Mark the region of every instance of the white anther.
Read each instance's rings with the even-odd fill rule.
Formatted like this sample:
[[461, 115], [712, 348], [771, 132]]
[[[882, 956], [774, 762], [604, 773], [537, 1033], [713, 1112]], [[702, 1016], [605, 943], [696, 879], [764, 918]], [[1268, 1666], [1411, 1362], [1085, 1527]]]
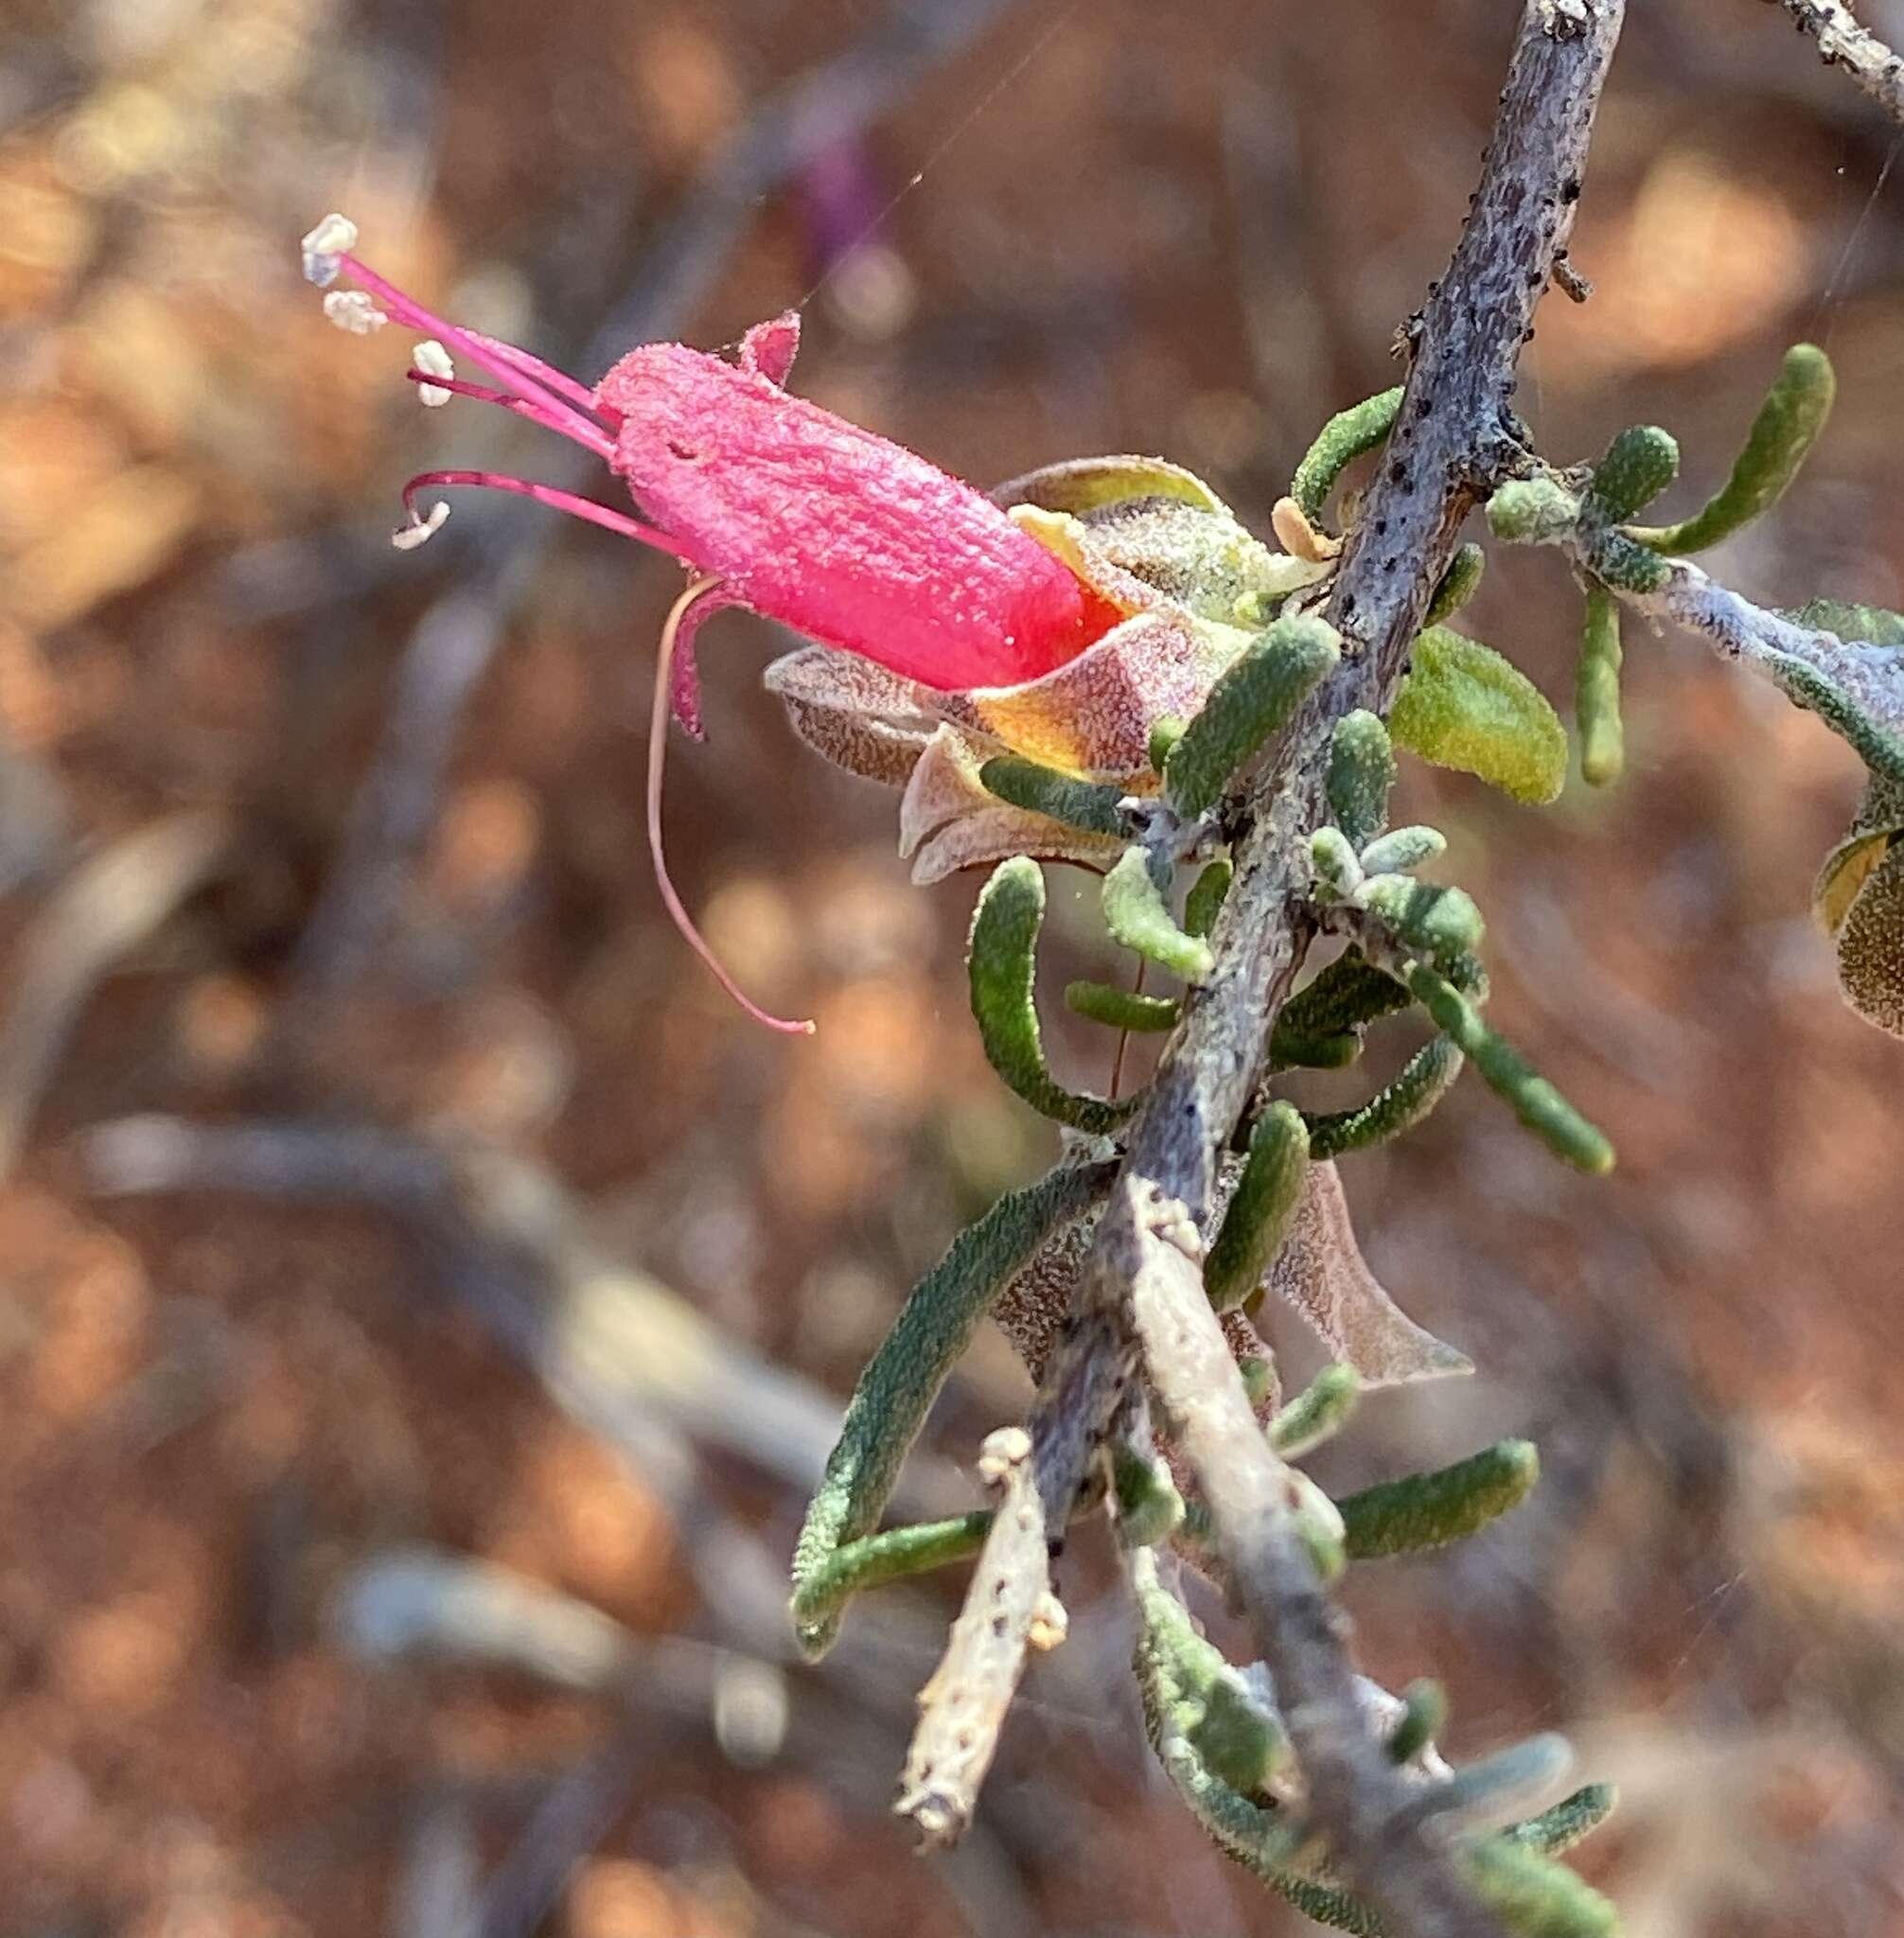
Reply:
[[324, 296], [322, 308], [326, 318], [339, 328], [352, 335], [364, 336], [381, 328], [389, 320], [385, 313], [379, 309], [369, 295], [360, 291], [331, 291]]
[[341, 271], [341, 255], [355, 249], [358, 238], [357, 226], [342, 214], [333, 212], [326, 216], [301, 240], [303, 273], [307, 280], [320, 288], [327, 288]]
[[[413, 368], [430, 376], [452, 379], [455, 374], [453, 361], [444, 345], [437, 340], [426, 339], [416, 345], [412, 358]], [[424, 406], [433, 408], [448, 404], [452, 395], [450, 391], [433, 384], [420, 383], [417, 387], [417, 397]]]
[[424, 518], [413, 513], [409, 523], [393, 531], [391, 542], [397, 549], [408, 551], [422, 545], [441, 528], [450, 515], [451, 505], [446, 501], [436, 501]]

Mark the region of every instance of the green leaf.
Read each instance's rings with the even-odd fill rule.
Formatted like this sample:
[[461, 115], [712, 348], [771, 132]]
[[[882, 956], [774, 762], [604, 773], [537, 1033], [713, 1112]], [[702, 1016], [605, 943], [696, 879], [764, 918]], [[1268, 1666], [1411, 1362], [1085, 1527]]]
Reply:
[[1119, 989], [1097, 981], [1081, 979], [1070, 982], [1065, 990], [1065, 1003], [1075, 1013], [1110, 1027], [1135, 1032], [1162, 1032], [1173, 1027], [1181, 1011], [1179, 1001]]
[[1111, 936], [1120, 944], [1189, 982], [1196, 983], [1208, 974], [1214, 960], [1208, 943], [1186, 933], [1176, 925], [1150, 872], [1149, 857], [1143, 847], [1132, 846], [1103, 879], [1102, 894], [1102, 912]]
[[1355, 894], [1356, 903], [1373, 912], [1408, 948], [1442, 964], [1477, 948], [1485, 933], [1484, 920], [1472, 899], [1460, 888], [1419, 882], [1401, 873], [1368, 877]]
[[1148, 742], [1148, 758], [1153, 770], [1161, 778], [1171, 751], [1186, 729], [1187, 721], [1171, 714], [1156, 720], [1151, 727]]
[[1506, 1828], [1498, 1835], [1545, 1856], [1554, 1857], [1575, 1846], [1609, 1817], [1618, 1802], [1618, 1792], [1613, 1785], [1596, 1784], [1582, 1787], [1545, 1811]]
[[1446, 837], [1437, 830], [1426, 825], [1410, 825], [1384, 835], [1366, 845], [1358, 858], [1362, 869], [1369, 875], [1409, 872], [1442, 854], [1447, 849]]
[[1309, 1161], [1309, 1136], [1300, 1113], [1289, 1102], [1276, 1101], [1263, 1111], [1253, 1127], [1244, 1171], [1205, 1262], [1204, 1280], [1212, 1305], [1221, 1313], [1241, 1304], [1261, 1282], [1275, 1258], [1298, 1198]]
[[1460, 545], [1434, 592], [1424, 622], [1425, 626], [1439, 624], [1470, 602], [1477, 590], [1485, 572], [1486, 556], [1483, 547], [1471, 541]]
[[1558, 797], [1565, 779], [1569, 747], [1564, 729], [1546, 699], [1527, 678], [1498, 653], [1451, 629], [1434, 626], [1415, 641], [1410, 669], [1398, 693], [1387, 722], [1394, 740], [1428, 760], [1475, 775], [1525, 803], [1543, 804]]
[[1183, 819], [1195, 820], [1216, 803], [1238, 772], [1290, 718], [1301, 701], [1340, 659], [1340, 634], [1317, 617], [1276, 619], [1217, 680], [1204, 706], [1170, 752], [1165, 766], [1164, 791], [1168, 803]]
[[1190, 936], [1206, 937], [1210, 933], [1229, 889], [1233, 873], [1231, 862], [1217, 858], [1205, 867], [1187, 895], [1184, 915], [1184, 927]]
[[802, 1635], [816, 1633], [836, 1620], [853, 1594], [963, 1559], [979, 1551], [992, 1522], [992, 1510], [980, 1509], [944, 1521], [904, 1526], [863, 1538], [837, 1548], [800, 1582], [790, 1609]]
[[1620, 675], [1623, 658], [1619, 604], [1606, 587], [1596, 581], [1587, 585], [1582, 633], [1577, 675], [1576, 710], [1583, 777], [1590, 785], [1604, 786], [1618, 779], [1623, 767], [1623, 731], [1620, 701]]
[[1172, 1480], [1168, 1467], [1161, 1459], [1145, 1459], [1120, 1441], [1113, 1449], [1112, 1482], [1116, 1504], [1118, 1536], [1126, 1547], [1153, 1546], [1168, 1539], [1184, 1519], [1185, 1504]]
[[1592, 1174], [1603, 1174], [1613, 1167], [1614, 1151], [1604, 1135], [1577, 1110], [1514, 1049], [1487, 1027], [1473, 1004], [1450, 981], [1426, 965], [1418, 963], [1410, 969], [1409, 987], [1442, 1031], [1471, 1058], [1488, 1084], [1514, 1108], [1518, 1118], [1565, 1161]]
[[1118, 787], [1078, 780], [1032, 761], [1013, 754], [986, 759], [978, 775], [983, 787], [1001, 801], [1090, 833], [1127, 838], [1132, 831], [1130, 819], [1121, 806], [1122, 796]]
[[1413, 998], [1404, 986], [1351, 948], [1324, 967], [1307, 986], [1289, 998], [1278, 1013], [1271, 1038], [1271, 1055], [1278, 1060], [1295, 1061], [1285, 1056], [1286, 1042], [1329, 1038], [1360, 1028], [1408, 1007]]
[[1317, 1161], [1384, 1143], [1416, 1126], [1429, 1115], [1458, 1076], [1465, 1061], [1461, 1052], [1446, 1035], [1437, 1037], [1418, 1050], [1402, 1071], [1369, 1101], [1357, 1108], [1334, 1113], [1306, 1115], [1312, 1157]]
[[1885, 854], [1864, 879], [1837, 932], [1838, 977], [1846, 1001], [1862, 1018], [1895, 1037], [1904, 1037], [1904, 844], [1894, 840]]
[[1310, 837], [1310, 858], [1316, 883], [1331, 897], [1344, 897], [1353, 894], [1363, 884], [1363, 870], [1353, 847], [1337, 827], [1326, 825], [1316, 829]]
[[1680, 555], [1701, 551], [1727, 537], [1774, 504], [1793, 481], [1828, 416], [1835, 393], [1835, 377], [1827, 355], [1814, 344], [1799, 344], [1787, 352], [1779, 374], [1768, 392], [1725, 485], [1698, 514], [1671, 526], [1634, 530], [1633, 537], [1659, 553]]
[[1397, 385], [1332, 416], [1324, 426], [1296, 469], [1289, 491], [1311, 522], [1319, 520], [1341, 472], [1356, 458], [1385, 440], [1395, 421], [1403, 396], [1402, 387]]
[[1408, 1762], [1439, 1737], [1446, 1724], [1449, 1707], [1444, 1687], [1433, 1679], [1417, 1679], [1403, 1692], [1404, 1712], [1388, 1737], [1387, 1748], [1390, 1758], [1398, 1764]]
[[1359, 851], [1381, 833], [1386, 822], [1388, 798], [1398, 775], [1388, 729], [1377, 715], [1363, 709], [1345, 714], [1333, 731], [1326, 789], [1331, 811], [1351, 847]]
[[1819, 597], [1784, 615], [1799, 625], [1834, 633], [1841, 641], [1889, 646], [1904, 646], [1904, 615], [1885, 608]]
[[1632, 426], [1617, 435], [1596, 467], [1581, 510], [1583, 522], [1605, 524], [1623, 523], [1669, 486], [1678, 474], [1680, 459], [1677, 443], [1668, 432], [1656, 426]]
[[1508, 1438], [1452, 1466], [1383, 1483], [1342, 1498], [1337, 1504], [1345, 1528], [1344, 1544], [1351, 1560], [1382, 1559], [1448, 1544], [1472, 1535], [1524, 1500], [1539, 1477], [1539, 1456], [1531, 1442]]
[[1521, 1938], [1613, 1938], [1620, 1925], [1614, 1906], [1571, 1870], [1520, 1844], [1499, 1839], [1476, 1841], [1467, 1853], [1467, 1867], [1477, 1891], [1489, 1907]]
[[[1056, 1229], [1083, 1213], [1109, 1189], [1112, 1165], [1063, 1166], [1031, 1186], [1006, 1195], [955, 1239], [939, 1264], [913, 1289], [858, 1381], [796, 1545], [792, 1574], [797, 1597], [808, 1593], [840, 1549], [873, 1531], [906, 1456], [945, 1379], [993, 1303]], [[823, 1653], [837, 1628], [836, 1612], [799, 1623], [801, 1647], [812, 1657]]]
[[1036, 944], [1044, 915], [1045, 890], [1042, 872], [1036, 863], [1022, 855], [1000, 864], [979, 895], [972, 925], [968, 964], [971, 1001], [988, 1060], [1015, 1093], [1040, 1114], [1088, 1133], [1105, 1135], [1131, 1113], [1135, 1100], [1115, 1102], [1067, 1092], [1051, 1078], [1045, 1060], [1033, 995]]
[[1353, 1366], [1338, 1362], [1324, 1368], [1302, 1393], [1282, 1407], [1265, 1429], [1273, 1451], [1283, 1460], [1294, 1460], [1326, 1442], [1348, 1422], [1359, 1402], [1363, 1383]]
[[1553, 477], [1542, 475], [1527, 479], [1511, 481], [1499, 486], [1488, 501], [1486, 515], [1491, 533], [1505, 542], [1549, 543], [1572, 532], [1580, 520], [1581, 502]]

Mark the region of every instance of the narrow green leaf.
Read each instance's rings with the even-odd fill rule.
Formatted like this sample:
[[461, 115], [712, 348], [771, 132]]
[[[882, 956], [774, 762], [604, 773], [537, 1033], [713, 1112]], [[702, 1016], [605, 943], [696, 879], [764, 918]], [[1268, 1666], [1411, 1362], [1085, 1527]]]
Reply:
[[1153, 770], [1161, 778], [1170, 753], [1185, 731], [1188, 722], [1176, 716], [1165, 716], [1155, 721], [1151, 728], [1148, 740], [1148, 758]]
[[1580, 520], [1581, 502], [1554, 479], [1543, 475], [1528, 479], [1509, 481], [1497, 488], [1487, 502], [1486, 515], [1491, 533], [1505, 542], [1549, 543], [1572, 532]]
[[1304, 988], [1289, 998], [1278, 1013], [1271, 1039], [1271, 1055], [1285, 1061], [1286, 1041], [1325, 1039], [1360, 1028], [1408, 1007], [1413, 998], [1406, 988], [1352, 949], [1332, 960]]
[[1816, 345], [1802, 343], [1790, 348], [1755, 417], [1725, 485], [1700, 512], [1674, 525], [1634, 531], [1632, 536], [1660, 554], [1683, 555], [1701, 551], [1727, 537], [1774, 504], [1793, 481], [1828, 416], [1835, 394], [1835, 377], [1827, 355]]
[[1135, 1105], [1132, 1100], [1116, 1102], [1067, 1091], [1050, 1077], [1044, 1055], [1033, 994], [1036, 945], [1046, 906], [1043, 874], [1035, 861], [1020, 856], [1000, 864], [979, 895], [972, 925], [968, 964], [971, 1002], [988, 1058], [1014, 1093], [1046, 1117], [1092, 1134], [1104, 1135], [1126, 1118]]
[[1354, 848], [1339, 829], [1331, 824], [1315, 829], [1309, 839], [1311, 862], [1318, 885], [1332, 897], [1345, 897], [1354, 893], [1362, 885], [1363, 870]]
[[1297, 1200], [1309, 1160], [1309, 1136], [1300, 1113], [1292, 1104], [1278, 1101], [1263, 1111], [1252, 1128], [1248, 1156], [1238, 1187], [1205, 1262], [1204, 1281], [1212, 1305], [1221, 1313], [1241, 1304], [1260, 1284], [1274, 1260]]
[[1522, 1845], [1496, 1838], [1477, 1841], [1466, 1854], [1466, 1865], [1481, 1898], [1521, 1938], [1613, 1938], [1620, 1926], [1615, 1907], [1571, 1870]]
[[1440, 964], [1476, 949], [1485, 934], [1485, 925], [1477, 906], [1465, 891], [1456, 887], [1419, 882], [1405, 874], [1371, 875], [1357, 891], [1354, 900], [1374, 914], [1411, 950], [1418, 951]]
[[1460, 545], [1434, 592], [1424, 622], [1425, 626], [1439, 624], [1470, 602], [1477, 590], [1485, 572], [1486, 556], [1483, 547], [1471, 541]]
[[1643, 595], [1658, 591], [1671, 575], [1672, 568], [1666, 556], [1619, 530], [1606, 530], [1591, 535], [1582, 551], [1595, 575], [1610, 586]]
[[1389, 730], [1377, 715], [1363, 709], [1346, 714], [1333, 731], [1326, 789], [1331, 811], [1351, 846], [1358, 851], [1380, 834], [1386, 821], [1388, 798], [1397, 775]]
[[1499, 1836], [1551, 1858], [1574, 1847], [1607, 1819], [1618, 1803], [1618, 1788], [1606, 1783], [1582, 1787], [1543, 1812], [1505, 1828]]
[[1623, 523], [1667, 488], [1678, 474], [1680, 458], [1677, 443], [1668, 432], [1656, 426], [1632, 426], [1618, 433], [1596, 467], [1582, 506], [1583, 522], [1608, 524]]
[[1126, 1547], [1153, 1546], [1167, 1539], [1184, 1519], [1185, 1504], [1163, 1460], [1140, 1458], [1130, 1447], [1120, 1442], [1113, 1450], [1112, 1481], [1116, 1501], [1118, 1536]]
[[1442, 854], [1447, 849], [1446, 837], [1437, 829], [1423, 825], [1412, 825], [1392, 831], [1368, 843], [1357, 857], [1364, 872], [1369, 875], [1409, 872]]
[[1181, 1011], [1179, 1001], [1119, 989], [1101, 982], [1080, 979], [1067, 985], [1064, 1001], [1075, 1013], [1115, 1029], [1136, 1032], [1162, 1032], [1173, 1027]]
[[1339, 1362], [1324, 1368], [1302, 1393], [1282, 1407], [1265, 1429], [1273, 1451], [1284, 1460], [1294, 1460], [1324, 1443], [1346, 1424], [1359, 1402], [1362, 1383], [1353, 1366]]
[[1390, 1758], [1398, 1764], [1408, 1762], [1441, 1735], [1448, 1718], [1448, 1700], [1442, 1684], [1431, 1679], [1418, 1679], [1403, 1691], [1404, 1711], [1388, 1737], [1387, 1748]]
[[1379, 1559], [1445, 1545], [1473, 1534], [1525, 1499], [1539, 1477], [1539, 1455], [1531, 1442], [1508, 1438], [1452, 1466], [1383, 1483], [1345, 1497], [1337, 1503], [1345, 1527], [1345, 1546], [1351, 1560]]
[[1607, 588], [1596, 581], [1588, 584], [1577, 678], [1576, 710], [1583, 778], [1592, 785], [1604, 786], [1617, 780], [1623, 768], [1623, 731], [1620, 698], [1620, 675], [1623, 657], [1618, 603]]
[[1211, 931], [1228, 891], [1232, 877], [1232, 863], [1222, 858], [1210, 861], [1203, 870], [1187, 895], [1184, 915], [1184, 928], [1193, 937], [1207, 937]]
[[1340, 636], [1324, 620], [1308, 615], [1274, 620], [1215, 683], [1205, 704], [1170, 752], [1165, 765], [1164, 791], [1167, 802], [1184, 819], [1195, 820], [1214, 805], [1241, 768], [1286, 723], [1303, 698], [1339, 661]]
[[1543, 804], [1556, 798], [1564, 784], [1569, 750], [1564, 728], [1539, 689], [1498, 652], [1443, 626], [1422, 632], [1414, 643], [1410, 669], [1400, 689], [1387, 724], [1397, 743], [1436, 763], [1473, 774], [1527, 804]]
[[834, 1622], [853, 1594], [946, 1565], [978, 1552], [992, 1522], [992, 1510], [981, 1509], [944, 1521], [903, 1526], [860, 1539], [837, 1548], [802, 1581], [793, 1598], [791, 1612], [798, 1629], [807, 1634]]
[[1614, 1151], [1608, 1139], [1508, 1045], [1488, 1028], [1473, 1005], [1453, 983], [1423, 963], [1410, 970], [1409, 987], [1439, 1027], [1473, 1063], [1485, 1081], [1514, 1108], [1517, 1116], [1562, 1159], [1590, 1173], [1602, 1174], [1613, 1168]]
[[1306, 1114], [1312, 1159], [1318, 1161], [1384, 1143], [1416, 1126], [1429, 1115], [1454, 1082], [1464, 1064], [1463, 1054], [1446, 1035], [1438, 1035], [1417, 1051], [1395, 1078], [1365, 1104], [1349, 1110], [1322, 1114]]
[[979, 768], [978, 779], [985, 789], [1001, 801], [1087, 832], [1127, 837], [1132, 826], [1120, 804], [1123, 795], [1114, 786], [1082, 781], [1017, 755], [1003, 755], [986, 760]]
[[1111, 936], [1120, 944], [1189, 982], [1197, 982], [1208, 974], [1214, 960], [1207, 942], [1188, 934], [1177, 926], [1150, 872], [1149, 855], [1141, 846], [1132, 846], [1103, 879], [1102, 893], [1102, 911]]
[[[1030, 1187], [1006, 1195], [955, 1239], [940, 1262], [911, 1292], [881, 1344], [860, 1375], [796, 1546], [792, 1572], [796, 1595], [803, 1594], [842, 1547], [873, 1531], [906, 1456], [945, 1379], [994, 1301], [1056, 1229], [1081, 1215], [1109, 1189], [1112, 1165], [1063, 1166]], [[823, 1653], [837, 1627], [837, 1613], [799, 1624], [801, 1646], [811, 1657]]]
[[1399, 386], [1371, 396], [1329, 419], [1299, 464], [1289, 490], [1309, 520], [1319, 520], [1341, 472], [1356, 458], [1385, 440], [1399, 413], [1404, 390]]

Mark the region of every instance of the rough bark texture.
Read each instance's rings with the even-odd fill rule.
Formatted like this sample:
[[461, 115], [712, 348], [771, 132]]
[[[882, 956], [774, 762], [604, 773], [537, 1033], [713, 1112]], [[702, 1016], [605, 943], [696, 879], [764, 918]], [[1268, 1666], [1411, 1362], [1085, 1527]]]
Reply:
[[[1495, 1931], [1431, 1832], [1406, 1818], [1407, 1789], [1362, 1718], [1346, 1647], [1346, 1622], [1319, 1585], [1290, 1514], [1286, 1473], [1264, 1441], [1201, 1284], [1199, 1232], [1211, 1219], [1219, 1159], [1261, 1074], [1265, 1035], [1308, 945], [1306, 833], [1323, 819], [1323, 780], [1332, 725], [1353, 708], [1385, 710], [1464, 519], [1489, 486], [1525, 462], [1510, 406], [1519, 354], [1573, 222], [1598, 93], [1623, 21], [1624, 0], [1527, 0], [1479, 188], [1449, 272], [1408, 333], [1414, 360], [1400, 417], [1358, 520], [1327, 611], [1348, 642], [1342, 663], [1300, 712], [1249, 799], [1235, 849], [1237, 874], [1212, 939], [1216, 970], [1190, 998], [1132, 1134], [1128, 1158], [1081, 1284], [1097, 1288], [1117, 1266], [1163, 1418], [1181, 1438], [1214, 1513], [1229, 1575], [1250, 1616], [1305, 1774], [1313, 1820], [1349, 1879], [1408, 1938], [1445, 1938]], [[1059, 1344], [1030, 1424], [1037, 1492], [1050, 1503], [1072, 1498], [1111, 1425], [1129, 1333], [1105, 1323], [1101, 1291], [1086, 1322]], [[970, 1794], [932, 1824], [943, 1836], [971, 1809]], [[1089, 1418], [1068, 1401], [1088, 1395]]]
[[1825, 64], [1843, 67], [1861, 89], [1897, 121], [1904, 124], [1904, 60], [1858, 21], [1842, 0], [1780, 0], [1787, 12], [1792, 16], [1800, 32], [1814, 36]]

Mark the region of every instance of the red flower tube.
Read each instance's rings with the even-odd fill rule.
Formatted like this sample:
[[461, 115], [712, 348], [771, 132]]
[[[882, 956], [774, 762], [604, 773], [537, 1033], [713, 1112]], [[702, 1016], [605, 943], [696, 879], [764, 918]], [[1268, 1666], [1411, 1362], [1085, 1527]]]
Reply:
[[[341, 326], [365, 334], [390, 318], [427, 334], [409, 374], [425, 403], [443, 404], [453, 394], [498, 404], [591, 449], [629, 487], [643, 517], [632, 518], [560, 488], [485, 470], [438, 470], [418, 474], [403, 487], [410, 521], [393, 536], [405, 548], [427, 540], [449, 515], [445, 502], [419, 513], [418, 495], [438, 486], [477, 486], [526, 496], [673, 555], [696, 576], [670, 613], [658, 661], [648, 787], [650, 842], [662, 898], [682, 933], [749, 1013], [779, 1030], [812, 1029], [767, 1016], [739, 992], [691, 923], [667, 875], [661, 835], [661, 784], [669, 702], [692, 731], [699, 727], [692, 637], [698, 621], [721, 605], [737, 605], [941, 692], [1020, 684], [1072, 661], [1122, 616], [982, 494], [908, 450], [782, 389], [798, 345], [799, 319], [793, 312], [749, 331], [735, 363], [678, 344], [644, 344], [625, 355], [593, 391], [519, 348], [446, 323], [356, 259], [354, 224], [331, 215], [304, 238], [305, 273], [322, 288], [344, 273], [358, 290], [326, 295], [326, 309]], [[487, 371], [498, 387], [473, 384], [453, 375], [457, 358]]]

